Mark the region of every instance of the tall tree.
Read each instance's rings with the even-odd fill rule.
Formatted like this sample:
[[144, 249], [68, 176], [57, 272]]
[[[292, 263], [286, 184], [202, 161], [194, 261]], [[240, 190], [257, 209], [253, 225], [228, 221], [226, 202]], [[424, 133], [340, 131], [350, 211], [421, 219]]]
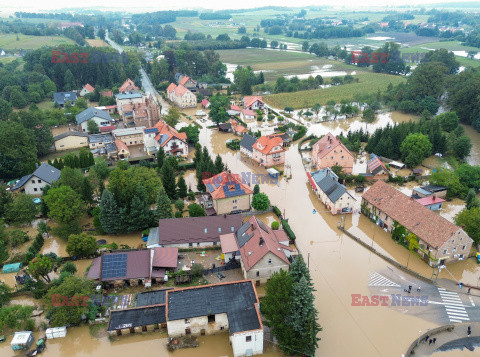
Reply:
[[290, 274], [292, 278], [295, 283], [298, 283], [302, 277], [304, 277], [310, 287], [313, 287], [313, 284], [312, 284], [309, 270], [301, 254], [299, 254], [292, 263], [290, 267]]
[[23, 193], [19, 193], [15, 198], [12, 204], [9, 205], [6, 214], [6, 219], [10, 222], [21, 224], [30, 223], [34, 219], [37, 212], [37, 209], [35, 205], [32, 200], [32, 197]]
[[98, 245], [94, 237], [89, 235], [85, 233], [79, 234], [73, 234], [69, 236], [68, 241], [66, 248], [67, 253], [71, 256], [82, 257], [88, 257], [96, 253], [98, 248]]
[[28, 270], [31, 275], [37, 279], [41, 276], [46, 282], [50, 282], [50, 278], [49, 278], [48, 274], [53, 271], [53, 263], [51, 258], [47, 256], [43, 255], [42, 256], [38, 256], [33, 259], [29, 264]]
[[177, 183], [177, 197], [183, 199], [187, 196], [187, 186], [184, 178], [183, 175], [179, 177]]
[[471, 188], [468, 192], [466, 200], [466, 208], [469, 210], [474, 207], [478, 207], [479, 205], [479, 203], [476, 197], [475, 191], [472, 189]]
[[3, 265], [5, 261], [7, 261], [9, 257], [9, 252], [8, 252], [6, 244], [4, 240], [0, 240], [0, 265]]
[[215, 174], [216, 174], [220, 173], [224, 171], [224, 165], [221, 156], [218, 154], [217, 154], [214, 165], [215, 165]]
[[166, 193], [164, 188], [162, 185], [159, 190], [156, 208], [155, 211], [155, 217], [158, 221], [159, 219], [172, 218], [173, 216], [173, 210], [172, 208], [170, 199]]
[[120, 211], [116, 201], [112, 193], [107, 189], [105, 189], [102, 194], [100, 205], [100, 215], [99, 217], [102, 228], [105, 232], [111, 234], [120, 232]]
[[142, 186], [137, 186], [137, 188], [131, 204], [129, 216], [129, 220], [128, 231], [139, 231], [149, 227], [152, 223], [153, 218], [153, 214], [146, 202], [144, 190]]
[[44, 199], [48, 207], [49, 212], [48, 215], [59, 223], [69, 223], [81, 216], [84, 212], [84, 203], [79, 195], [69, 186], [59, 186], [61, 187], [49, 189]]
[[164, 161], [165, 157], [165, 153], [163, 147], [160, 147], [158, 152], [157, 153], [157, 168], [160, 169], [162, 168]]
[[173, 169], [170, 163], [167, 159], [162, 167], [162, 180], [163, 186], [165, 189], [165, 191], [170, 199], [173, 200], [176, 198], [176, 188], [175, 177]]

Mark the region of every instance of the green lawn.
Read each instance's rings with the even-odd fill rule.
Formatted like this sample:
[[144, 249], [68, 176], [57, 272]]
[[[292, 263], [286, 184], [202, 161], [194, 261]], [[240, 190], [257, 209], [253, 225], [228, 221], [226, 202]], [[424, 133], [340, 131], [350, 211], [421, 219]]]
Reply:
[[296, 109], [312, 107], [315, 103], [319, 103], [325, 105], [327, 101], [334, 100], [338, 103], [343, 99], [352, 99], [357, 93], [375, 93], [379, 90], [382, 91], [386, 89], [389, 83], [395, 85], [406, 80], [405, 77], [391, 75], [379, 73], [363, 72], [353, 76], [359, 78], [359, 82], [336, 86], [324, 89], [320, 89], [287, 93], [272, 94], [264, 97], [266, 103], [276, 108], [282, 109], [288, 105]]
[[53, 101], [49, 100], [46, 100], [36, 104], [39, 109], [43, 110], [52, 109], [54, 108], [54, 104]]
[[18, 42], [17, 39], [17, 34], [0, 34], [0, 48], [7, 50], [21, 50], [36, 49], [45, 46], [53, 46], [65, 44], [74, 44], [75, 42], [70, 39], [63, 36], [33, 36], [18, 34]]

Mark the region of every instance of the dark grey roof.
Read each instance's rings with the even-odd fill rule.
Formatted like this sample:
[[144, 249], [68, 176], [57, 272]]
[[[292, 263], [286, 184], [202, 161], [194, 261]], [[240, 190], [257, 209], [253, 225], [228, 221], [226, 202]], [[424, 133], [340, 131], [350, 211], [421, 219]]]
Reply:
[[257, 140], [257, 138], [252, 136], [248, 134], [245, 134], [240, 142], [240, 147], [242, 147], [249, 151], [253, 151], [252, 147], [253, 145]]
[[166, 300], [166, 291], [170, 289], [165, 289], [163, 290], [149, 291], [140, 293], [136, 295], [136, 306], [138, 307], [145, 306], [149, 306], [161, 304], [165, 304]]
[[427, 185], [420, 188], [432, 192], [438, 192], [447, 190], [448, 188], [444, 186], [431, 185]]
[[327, 168], [328, 169], [323, 169], [312, 173], [311, 175], [314, 180], [319, 187], [329, 198], [331, 202], [335, 203], [344, 193], [348, 193], [345, 186], [341, 184], [337, 181], [337, 177], [331, 170]]
[[108, 133], [109, 134], [90, 134], [89, 137], [89, 143], [110, 143], [114, 142], [112, 135]]
[[51, 184], [56, 181], [60, 178], [60, 170], [59, 170], [52, 166], [47, 163], [42, 163], [32, 174], [22, 177], [19, 181], [14, 187], [14, 190], [20, 188], [33, 176], [35, 176], [43, 181], [48, 182], [46, 183]]
[[239, 248], [243, 247], [250, 239], [253, 235], [253, 232], [250, 236], [247, 232], [247, 231], [250, 227], [250, 223], [247, 221], [236, 231], [235, 235], [236, 235]]
[[115, 143], [113, 142], [111, 143], [107, 143], [105, 144], [105, 148], [107, 153], [114, 153], [118, 151], [118, 149]]
[[152, 242], [162, 245], [207, 242], [220, 242], [220, 234], [233, 233], [242, 225], [242, 219], [241, 214], [230, 215], [195, 217], [160, 219], [159, 224], [158, 236], [157, 240], [152, 240]]
[[76, 120], [77, 124], [80, 124], [91, 119], [96, 116], [106, 120], [112, 121], [112, 119], [110, 115], [107, 111], [102, 110], [93, 108], [94, 107], [89, 107], [80, 113], [76, 115]]
[[88, 134], [86, 133], [75, 131], [68, 131], [54, 137], [54, 139], [55, 141], [60, 140], [66, 137], [70, 136], [87, 137], [88, 137]]
[[152, 306], [121, 310], [115, 310], [111, 311], [110, 321], [109, 322], [108, 331], [114, 331], [120, 329], [142, 326], [157, 324], [166, 322], [165, 311], [165, 305], [158, 305], [156, 306]]
[[54, 96], [54, 103], [56, 103], [60, 105], [64, 105], [66, 101], [67, 100], [68, 100], [73, 104], [75, 101], [77, 97], [77, 96], [76, 92], [70, 91], [72, 92], [58, 92], [54, 93], [53, 98]]
[[230, 334], [245, 331], [261, 329], [261, 325], [256, 308], [258, 301], [251, 281], [243, 281], [230, 283], [209, 285], [203, 287], [184, 289], [186, 290], [173, 290], [168, 293], [168, 320], [171, 321], [217, 314], [226, 313], [228, 318]]

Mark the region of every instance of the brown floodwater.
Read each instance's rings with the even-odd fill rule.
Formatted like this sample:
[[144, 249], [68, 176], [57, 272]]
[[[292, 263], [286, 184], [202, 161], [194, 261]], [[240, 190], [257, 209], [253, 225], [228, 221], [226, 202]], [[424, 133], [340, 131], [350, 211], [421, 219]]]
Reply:
[[465, 134], [471, 139], [472, 146], [470, 154], [467, 158], [467, 160], [468, 164], [473, 165], [480, 165], [480, 133], [475, 130], [472, 126], [462, 124], [465, 130]]

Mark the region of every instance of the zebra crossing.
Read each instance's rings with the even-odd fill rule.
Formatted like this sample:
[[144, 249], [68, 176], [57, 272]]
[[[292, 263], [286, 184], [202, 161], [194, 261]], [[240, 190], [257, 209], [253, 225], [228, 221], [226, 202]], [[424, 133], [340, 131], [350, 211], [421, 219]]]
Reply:
[[369, 284], [367, 285], [372, 286], [383, 286], [396, 287], [400, 287], [400, 285], [394, 282], [382, 275], [375, 272], [372, 272], [370, 275]]
[[456, 322], [456, 323], [468, 321], [470, 320], [469, 317], [461, 300], [457, 293], [448, 291], [442, 288], [438, 288], [439, 293], [444, 304], [446, 309], [447, 314], [451, 322]]

